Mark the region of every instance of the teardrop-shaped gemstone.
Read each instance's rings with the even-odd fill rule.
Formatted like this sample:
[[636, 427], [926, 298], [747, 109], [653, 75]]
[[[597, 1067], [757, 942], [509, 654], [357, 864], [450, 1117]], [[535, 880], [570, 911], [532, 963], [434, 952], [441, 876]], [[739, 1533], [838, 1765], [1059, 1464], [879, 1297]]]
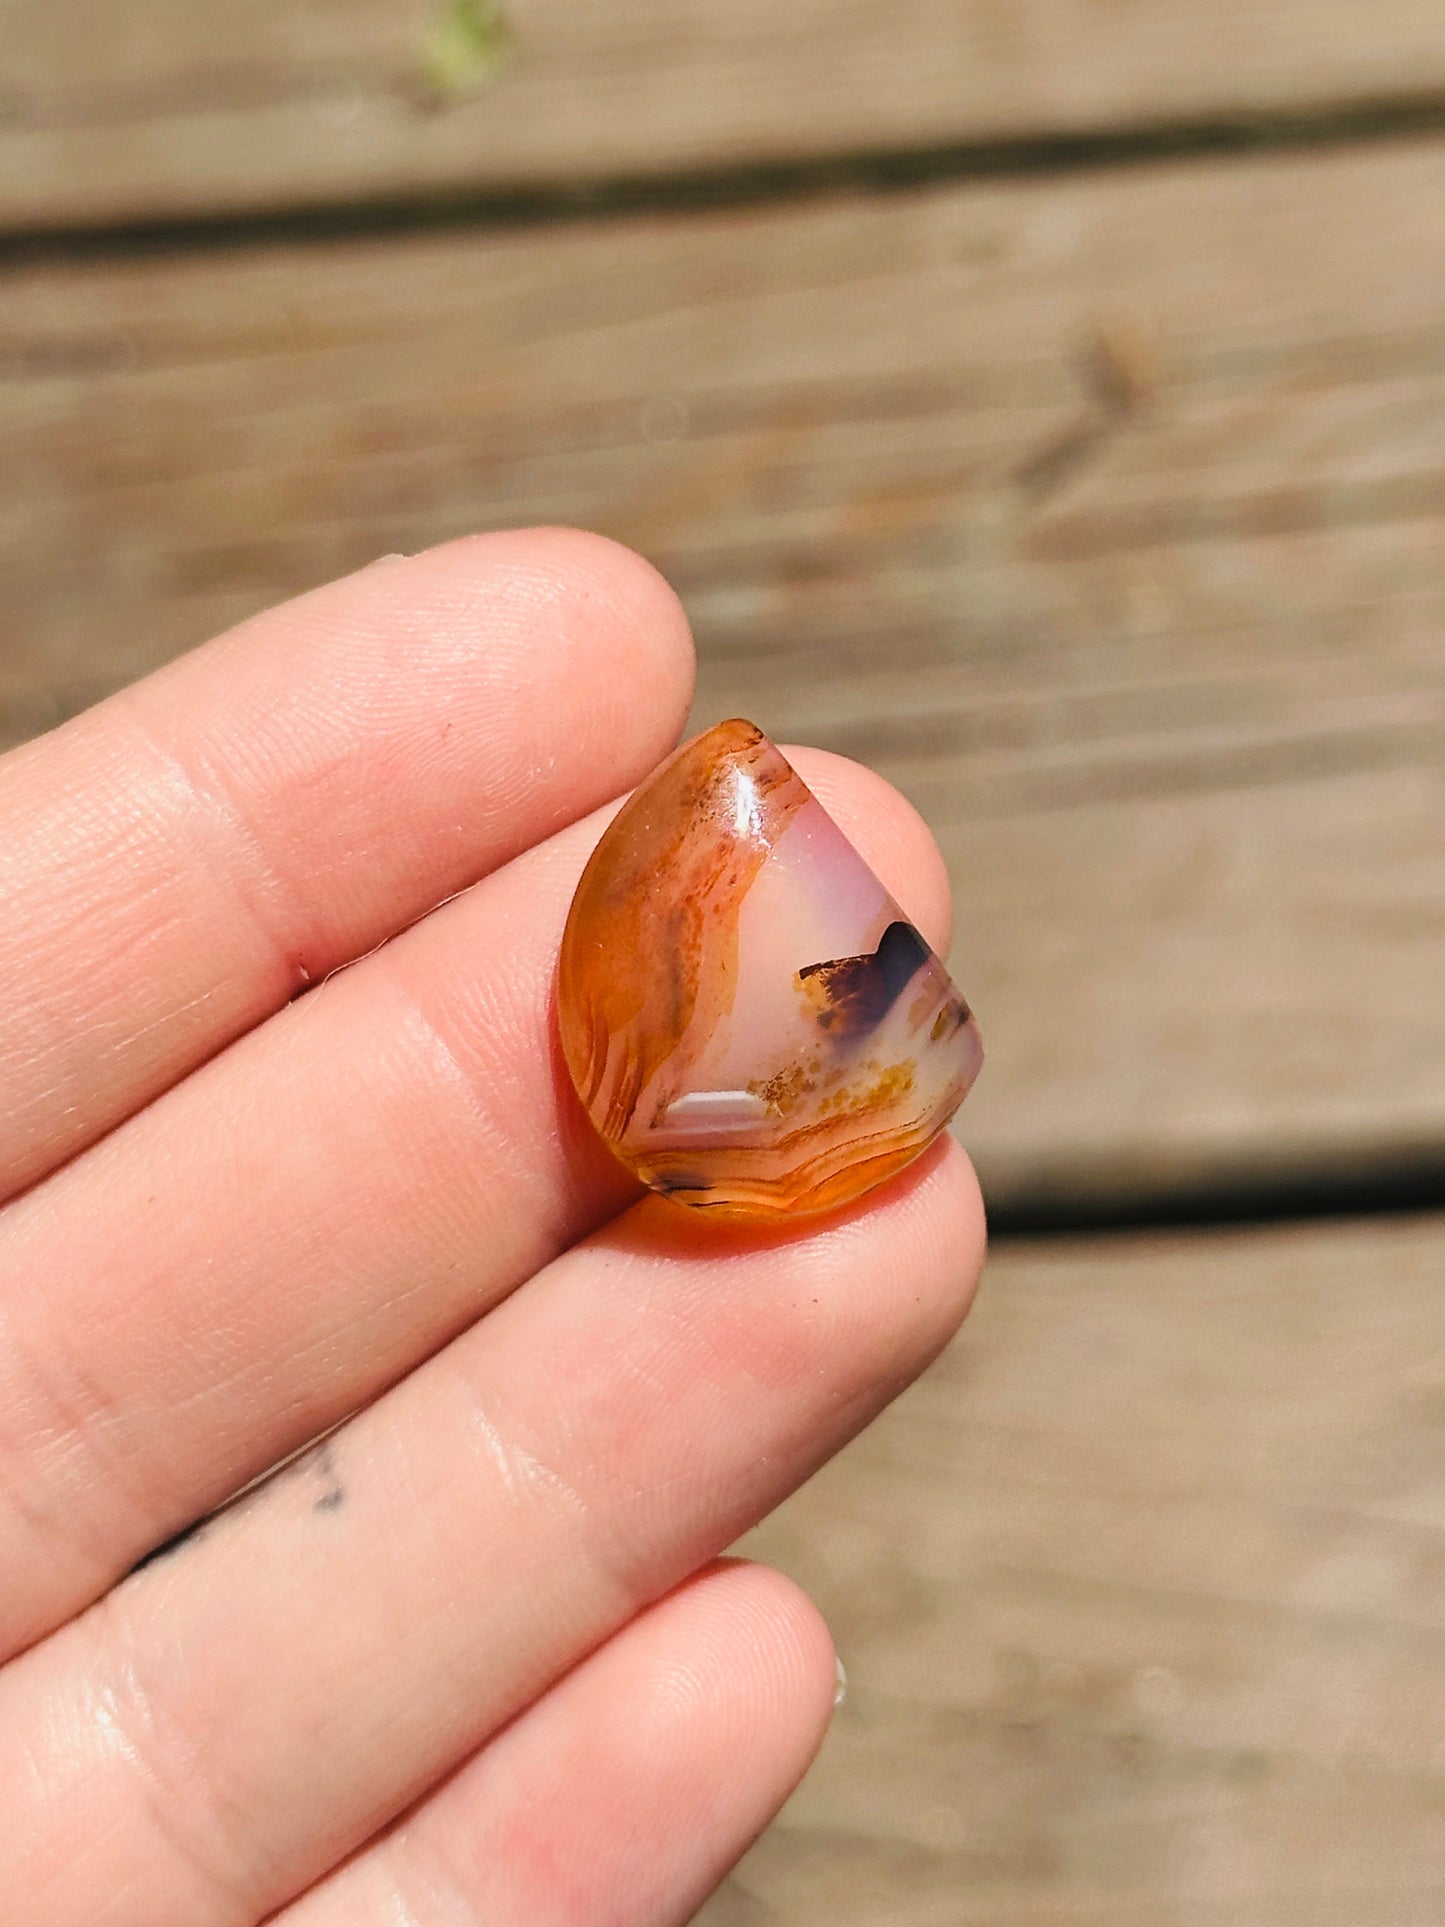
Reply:
[[626, 804], [602, 838], [581, 879], [564, 933], [557, 984], [561, 1040], [570, 1074], [595, 1127], [617, 1156], [652, 1188], [723, 1217], [767, 1218], [815, 1212], [848, 1202], [911, 1162], [945, 1126], [972, 1084], [983, 1057], [977, 1026], [942, 964], [778, 749], [753, 724], [723, 722], [678, 750]]

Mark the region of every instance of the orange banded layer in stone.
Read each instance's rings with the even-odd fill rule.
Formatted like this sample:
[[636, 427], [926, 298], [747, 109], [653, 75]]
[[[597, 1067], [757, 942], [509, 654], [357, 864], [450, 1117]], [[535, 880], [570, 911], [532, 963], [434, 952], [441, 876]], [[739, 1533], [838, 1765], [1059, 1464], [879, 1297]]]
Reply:
[[977, 1026], [945, 968], [777, 748], [752, 725], [735, 719], [681, 747], [630, 800], [603, 836], [579, 884], [564, 933], [557, 986], [561, 1041], [569, 1072], [592, 1122], [614, 1153], [649, 1187], [722, 1218], [765, 1219], [813, 1213], [847, 1203], [910, 1163], [943, 1129], [969, 1090], [983, 1058]]

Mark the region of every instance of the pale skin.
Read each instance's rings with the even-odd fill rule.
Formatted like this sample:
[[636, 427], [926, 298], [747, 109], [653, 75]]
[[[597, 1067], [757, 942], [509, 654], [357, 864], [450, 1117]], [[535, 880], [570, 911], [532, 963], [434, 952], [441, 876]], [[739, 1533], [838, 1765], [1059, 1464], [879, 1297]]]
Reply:
[[[848, 1213], [766, 1234], [708, 1224], [638, 1190], [595, 1141], [559, 1066], [550, 1000], [558, 941], [575, 880], [612, 803], [677, 741], [691, 696], [692, 650], [678, 602], [646, 563], [598, 537], [546, 530], [476, 538], [373, 567], [260, 617], [0, 762], [0, 1888], [7, 1927], [659, 1927], [686, 1921], [798, 1781], [828, 1725], [836, 1662], [826, 1625], [788, 1579], [717, 1555], [869, 1420], [948, 1341], [967, 1309], [983, 1254], [983, 1215], [969, 1165], [951, 1140]], [[930, 835], [900, 796], [855, 764], [798, 751], [798, 766], [935, 948], [948, 936], [947, 879]], [[226, 1499], [328, 1433], [229, 1508]]]

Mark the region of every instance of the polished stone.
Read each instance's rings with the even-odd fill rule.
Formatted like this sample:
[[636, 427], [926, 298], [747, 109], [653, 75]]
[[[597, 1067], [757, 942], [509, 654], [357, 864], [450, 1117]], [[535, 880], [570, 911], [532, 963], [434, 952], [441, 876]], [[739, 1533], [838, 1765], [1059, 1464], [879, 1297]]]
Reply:
[[766, 1219], [817, 1212], [849, 1202], [911, 1162], [943, 1129], [969, 1090], [983, 1059], [978, 1027], [945, 968], [778, 749], [750, 723], [731, 720], [686, 744], [635, 793], [606, 831], [579, 884], [565, 932], [557, 982], [561, 1039], [569, 1072], [593, 1123], [615, 1154], [652, 1188], [719, 1217]]

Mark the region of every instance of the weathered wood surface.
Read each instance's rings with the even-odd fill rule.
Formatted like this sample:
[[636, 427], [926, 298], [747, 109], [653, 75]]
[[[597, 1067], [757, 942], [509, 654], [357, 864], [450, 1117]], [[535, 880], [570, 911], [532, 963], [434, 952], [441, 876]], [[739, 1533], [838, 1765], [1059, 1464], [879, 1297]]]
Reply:
[[1445, 1219], [1416, 1219], [1240, 1233], [1008, 1245], [995, 1254], [969, 1327], [921, 1384], [746, 1544], [799, 1577], [827, 1614], [850, 1676], [849, 1696], [816, 1768], [780, 1822], [699, 1919], [709, 1927], [1270, 1927], [1438, 1927], [1445, 1898]]
[[1326, 111], [1335, 105], [1445, 92], [1445, 13], [1434, 0], [1213, 0], [826, 0], [506, 0], [514, 52], [481, 97], [434, 112], [418, 89], [424, 46], [444, 0], [256, 0], [229, 6], [150, 0], [76, 10], [48, 0], [10, 0], [0, 12], [0, 223], [25, 226], [115, 221], [734, 165], [865, 150], [1152, 125], [1175, 119]]
[[[997, 1206], [1358, 1173], [1445, 1154], [1445, 145], [1416, 144], [691, 215], [7, 268], [0, 283], [0, 748], [257, 607], [383, 553], [482, 526], [551, 518], [597, 525], [651, 553], [683, 591], [703, 644], [698, 723], [733, 712], [874, 761], [915, 797], [941, 835], [960, 898], [959, 972], [982, 1014], [992, 1062], [963, 1120]], [[853, 1683], [821, 1765], [701, 1921], [722, 1927], [1438, 1927], [1445, 1914], [1444, 1220], [1383, 1222], [1001, 1247], [970, 1328], [927, 1380], [754, 1539], [813, 1590], [834, 1625]], [[1445, 94], [1445, 13], [1435, 0], [897, 0], [511, 0], [515, 55], [477, 100], [428, 112], [416, 83], [430, 0], [132, 0], [76, 18], [49, 0], [0, 7], [0, 232], [490, 190], [1337, 108]]]
[[366, 560], [480, 525], [553, 518], [603, 527], [652, 555], [682, 590], [704, 646], [700, 720], [731, 711], [875, 761], [913, 795], [940, 832], [959, 889], [961, 977], [979, 1006], [992, 1055], [966, 1123], [997, 1202], [1364, 1167], [1445, 1147], [1445, 147], [1423, 144], [1347, 155], [1212, 165], [505, 235], [479, 233], [26, 269], [0, 284], [7, 565], [0, 583], [0, 722], [19, 735], [262, 604]]

